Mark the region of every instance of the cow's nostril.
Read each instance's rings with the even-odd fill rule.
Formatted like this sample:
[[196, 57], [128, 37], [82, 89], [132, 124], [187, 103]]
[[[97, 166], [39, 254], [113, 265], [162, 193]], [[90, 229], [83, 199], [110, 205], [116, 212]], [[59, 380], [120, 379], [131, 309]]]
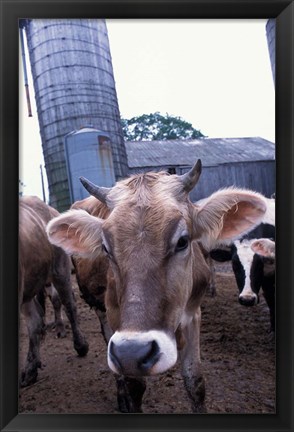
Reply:
[[138, 361], [138, 366], [141, 371], [147, 373], [154, 365], [158, 361], [160, 356], [160, 352], [159, 347], [156, 341], [153, 341], [148, 343], [148, 347], [145, 347], [150, 350], [148, 351], [147, 351], [146, 355]]
[[109, 351], [109, 355], [111, 360], [115, 366], [118, 372], [122, 372], [122, 366], [116, 353], [115, 346], [115, 345], [111, 340], [110, 342]]

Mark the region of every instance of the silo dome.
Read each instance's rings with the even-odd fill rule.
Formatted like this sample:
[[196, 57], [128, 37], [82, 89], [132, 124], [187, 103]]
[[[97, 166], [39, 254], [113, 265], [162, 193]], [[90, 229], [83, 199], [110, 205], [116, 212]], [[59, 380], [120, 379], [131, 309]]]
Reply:
[[71, 203], [85, 198], [89, 195], [79, 180], [80, 175], [100, 186], [110, 187], [115, 184], [115, 178], [112, 153], [110, 138], [105, 132], [90, 127], [86, 127], [77, 131], [73, 131], [66, 136], [64, 141], [66, 162], [68, 177]]

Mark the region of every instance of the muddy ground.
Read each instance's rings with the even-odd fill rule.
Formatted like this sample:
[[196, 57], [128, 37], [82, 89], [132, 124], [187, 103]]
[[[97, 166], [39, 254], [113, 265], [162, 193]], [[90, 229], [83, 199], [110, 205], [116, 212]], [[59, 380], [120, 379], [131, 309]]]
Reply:
[[[234, 278], [229, 266], [216, 264], [217, 295], [214, 297], [206, 296], [202, 308], [201, 353], [206, 384], [206, 398], [208, 413], [275, 413], [275, 343], [273, 335], [269, 333], [269, 311], [261, 294], [260, 304], [251, 308], [242, 307], [237, 300], [237, 290]], [[67, 335], [65, 339], [58, 339], [53, 331], [48, 331], [41, 348], [42, 368], [39, 372], [38, 381], [30, 387], [20, 389], [19, 398], [19, 413], [82, 413], [87, 414], [118, 413], [116, 399], [116, 390], [115, 381], [106, 363], [106, 349], [96, 314], [80, 299], [77, 286], [73, 274], [73, 285], [78, 307], [81, 326], [90, 346], [88, 355], [82, 359], [78, 357], [72, 346], [70, 327], [66, 319]], [[178, 363], [173, 369], [159, 376], [149, 378], [143, 402], [143, 413], [191, 413], [190, 405], [185, 392]], [[22, 321], [20, 336], [20, 365], [24, 362], [27, 344], [26, 329]], [[48, 306], [48, 320], [52, 316]]]

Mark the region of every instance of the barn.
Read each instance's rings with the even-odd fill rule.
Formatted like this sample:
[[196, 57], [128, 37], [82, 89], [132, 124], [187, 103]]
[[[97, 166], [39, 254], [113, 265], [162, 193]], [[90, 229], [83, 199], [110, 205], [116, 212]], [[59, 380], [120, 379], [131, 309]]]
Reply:
[[268, 197], [275, 191], [275, 144], [258, 136], [253, 138], [206, 138], [189, 140], [139, 141], [125, 142], [128, 160], [129, 174], [141, 172], [165, 170], [172, 174], [182, 174], [188, 171], [199, 157], [202, 161], [203, 169], [202, 174], [195, 190], [191, 192], [191, 200], [195, 201], [203, 198], [221, 188], [234, 185], [240, 187], [249, 188], [257, 191]]

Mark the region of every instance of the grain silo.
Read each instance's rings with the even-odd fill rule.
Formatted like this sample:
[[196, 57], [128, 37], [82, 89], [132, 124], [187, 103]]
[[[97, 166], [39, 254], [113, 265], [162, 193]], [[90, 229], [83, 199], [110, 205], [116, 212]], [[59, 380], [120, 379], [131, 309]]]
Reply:
[[35, 92], [42, 143], [49, 187], [50, 203], [60, 211], [67, 209], [70, 204], [70, 198], [64, 148], [64, 140], [66, 135], [89, 125], [93, 128], [103, 131], [109, 136], [111, 143], [114, 173], [116, 180], [124, 177], [127, 173], [127, 161], [121, 125], [106, 24], [102, 19], [34, 19], [26, 21], [26, 32]]
[[272, 72], [274, 83], [275, 85], [275, 63], [276, 45], [275, 40], [276, 42], [276, 19], [272, 18], [267, 21], [266, 27], [266, 31], [268, 46], [271, 64]]

